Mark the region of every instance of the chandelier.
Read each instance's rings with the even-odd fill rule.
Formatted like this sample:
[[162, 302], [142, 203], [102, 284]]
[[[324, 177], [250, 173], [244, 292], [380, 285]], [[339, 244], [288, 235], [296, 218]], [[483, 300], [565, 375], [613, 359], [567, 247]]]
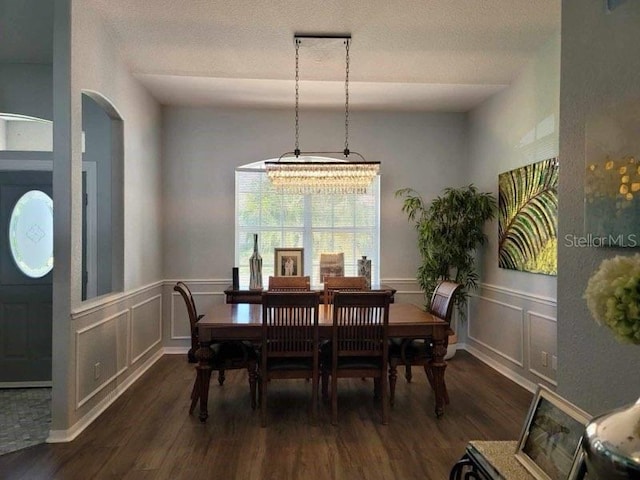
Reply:
[[[362, 155], [354, 151], [350, 151], [348, 142], [349, 116], [349, 49], [351, 40], [350, 36], [341, 37], [330, 36], [316, 37], [294, 36], [295, 49], [295, 151], [283, 153], [277, 161], [265, 161], [265, 166], [268, 178], [274, 186], [288, 193], [307, 194], [311, 193], [332, 194], [354, 194], [365, 193], [375, 177], [379, 172], [380, 162], [366, 162]], [[334, 40], [343, 38], [346, 52], [345, 87], [345, 137], [344, 150], [340, 151], [320, 152], [302, 152], [299, 147], [299, 49], [304, 40], [315, 40], [324, 38]], [[358, 161], [350, 160], [349, 155], [359, 157]], [[334, 158], [340, 155], [344, 158]]]

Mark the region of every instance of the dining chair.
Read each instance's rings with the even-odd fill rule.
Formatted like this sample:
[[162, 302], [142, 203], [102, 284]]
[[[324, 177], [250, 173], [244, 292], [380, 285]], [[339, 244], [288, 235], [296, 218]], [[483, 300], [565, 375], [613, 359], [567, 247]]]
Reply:
[[267, 387], [271, 379], [310, 379], [312, 385], [311, 416], [314, 421], [317, 415], [317, 405], [319, 373], [319, 333], [318, 329], [320, 292], [301, 292], [264, 292], [262, 296], [262, 341], [260, 367], [259, 395], [261, 415], [261, 425], [265, 428], [267, 417]]
[[337, 291], [358, 291], [367, 290], [367, 279], [363, 276], [338, 276], [334, 277], [325, 277], [324, 286], [324, 302], [325, 306], [332, 304], [334, 296]]
[[289, 276], [269, 276], [268, 291], [310, 291], [310, 277], [308, 276], [299, 277]]
[[[196, 368], [197, 372], [191, 394], [191, 404], [188, 414], [192, 414], [200, 396], [200, 386], [201, 376], [197, 371], [205, 368], [210, 371], [205, 373], [209, 376], [211, 371], [218, 371], [218, 384], [223, 385], [225, 378], [225, 370], [246, 368], [248, 372], [252, 409], [256, 409], [257, 357], [256, 351], [251, 343], [240, 341], [229, 341], [219, 342], [214, 340], [210, 346], [209, 364], [205, 366], [198, 364]], [[178, 281], [174, 287], [174, 291], [178, 291], [184, 300], [190, 321], [191, 345], [188, 355], [189, 362], [197, 363], [196, 350], [200, 347], [197, 322], [205, 315], [198, 314], [191, 290], [184, 282]]]
[[[392, 338], [390, 342], [389, 353], [390, 372], [395, 372], [398, 364], [405, 364], [405, 377], [408, 382], [412, 380], [411, 365], [422, 365], [428, 380], [433, 389], [434, 382], [433, 373], [430, 363], [433, 352], [433, 342], [431, 338], [415, 339]], [[433, 292], [428, 311], [441, 319], [450, 322], [453, 310], [455, 295], [463, 285], [448, 281], [440, 281]], [[390, 402], [393, 406], [395, 398], [396, 376], [389, 374]], [[449, 403], [448, 393], [444, 384], [444, 393], [445, 403]]]
[[323, 346], [321, 363], [322, 367], [322, 393], [325, 401], [328, 397], [328, 377], [331, 376], [331, 402], [332, 424], [337, 424], [337, 387], [339, 378], [361, 378], [372, 377], [374, 381], [374, 398], [381, 400], [382, 414], [382, 424], [388, 424], [387, 385], [385, 380], [387, 365], [389, 307], [391, 294], [387, 291], [348, 292], [337, 291], [333, 299], [333, 317], [332, 340]]

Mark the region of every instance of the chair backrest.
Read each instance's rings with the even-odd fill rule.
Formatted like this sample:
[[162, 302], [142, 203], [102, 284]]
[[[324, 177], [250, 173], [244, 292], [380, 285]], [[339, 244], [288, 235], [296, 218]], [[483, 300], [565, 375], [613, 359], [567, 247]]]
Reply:
[[318, 325], [320, 292], [263, 292], [262, 297], [262, 357], [265, 362], [267, 357], [312, 357], [317, 360], [318, 352]]
[[436, 287], [432, 296], [429, 308], [429, 311], [433, 314], [449, 322], [450, 322], [453, 310], [453, 308], [455, 295], [463, 285], [448, 281], [441, 281]]
[[268, 291], [310, 291], [310, 277], [308, 276], [299, 277], [289, 276], [269, 276]]
[[179, 280], [174, 287], [174, 291], [179, 292], [183, 299], [188, 312], [191, 336], [191, 352], [195, 352], [199, 345], [199, 339], [197, 326], [197, 322], [203, 315], [198, 315], [192, 293], [187, 285], [183, 282]]
[[358, 291], [367, 290], [367, 279], [363, 276], [340, 276], [338, 277], [326, 277], [324, 284], [324, 304], [326, 305], [333, 304], [333, 300], [334, 296], [337, 291]]
[[386, 359], [387, 349], [387, 335], [389, 315], [389, 306], [391, 293], [386, 291], [347, 292], [339, 291], [335, 293], [333, 307], [333, 345], [334, 365], [338, 356], [376, 356], [381, 355]]
[[188, 286], [184, 282], [180, 281], [175, 285], [173, 290], [179, 292], [183, 299], [185, 303], [188, 312], [190, 324], [192, 330], [194, 329], [199, 318], [197, 312], [193, 296]]

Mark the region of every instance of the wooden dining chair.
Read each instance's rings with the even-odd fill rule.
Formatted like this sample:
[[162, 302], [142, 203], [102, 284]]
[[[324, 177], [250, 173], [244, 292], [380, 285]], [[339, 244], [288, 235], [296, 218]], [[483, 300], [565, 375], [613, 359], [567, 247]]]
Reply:
[[[218, 371], [218, 384], [223, 385], [225, 378], [225, 370], [246, 368], [248, 372], [251, 398], [251, 408], [256, 409], [257, 358], [256, 350], [250, 342], [230, 341], [218, 342], [214, 340], [209, 347], [212, 352], [207, 366], [197, 365], [196, 370], [204, 368], [208, 369], [207, 376], [212, 371]], [[183, 299], [189, 316], [191, 336], [191, 345], [188, 355], [189, 362], [197, 362], [196, 352], [199, 347], [199, 339], [197, 322], [205, 315], [198, 314], [191, 290], [184, 282], [178, 281], [173, 290], [179, 292]], [[200, 397], [200, 384], [202, 372], [197, 372], [191, 394], [191, 403], [189, 412], [191, 415]]]
[[259, 395], [261, 415], [261, 425], [266, 427], [267, 413], [267, 387], [271, 379], [310, 379], [312, 384], [311, 417], [315, 420], [317, 413], [317, 406], [319, 371], [319, 334], [318, 329], [320, 292], [264, 292], [262, 296], [262, 342], [260, 368]]
[[325, 400], [328, 396], [328, 377], [331, 376], [331, 402], [332, 424], [337, 424], [337, 387], [339, 378], [374, 378], [374, 397], [381, 400], [382, 414], [382, 424], [388, 424], [388, 416], [386, 372], [387, 366], [389, 306], [391, 293], [387, 291], [349, 292], [337, 291], [333, 299], [333, 323], [332, 340], [323, 346], [321, 363], [322, 367], [322, 393]]
[[[422, 365], [432, 389], [434, 380], [430, 364], [433, 354], [433, 342], [431, 338], [413, 339], [391, 338], [389, 352], [390, 371], [395, 372], [398, 364], [405, 364], [405, 379], [411, 383], [412, 376], [411, 369], [412, 365]], [[450, 322], [453, 310], [455, 296], [462, 286], [454, 282], [448, 281], [442, 281], [435, 287], [429, 306], [429, 312], [442, 319]], [[396, 376], [389, 374], [390, 402], [393, 406], [395, 398]], [[449, 403], [448, 393], [444, 384], [444, 393], [445, 403]]]
[[308, 276], [299, 277], [289, 276], [269, 276], [268, 291], [310, 291], [310, 277]]
[[358, 291], [367, 290], [367, 279], [363, 276], [339, 276], [335, 277], [325, 277], [324, 286], [324, 302], [325, 306], [332, 304], [334, 296], [337, 291]]

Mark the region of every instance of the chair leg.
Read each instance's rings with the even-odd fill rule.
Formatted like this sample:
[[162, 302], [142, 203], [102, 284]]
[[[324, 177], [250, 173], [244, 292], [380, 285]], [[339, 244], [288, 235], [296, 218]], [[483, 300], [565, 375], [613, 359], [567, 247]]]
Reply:
[[331, 379], [331, 404], [332, 424], [337, 426], [337, 375], [332, 374]]
[[381, 396], [381, 382], [382, 384], [381, 378], [374, 378], [374, 400], [380, 400]]
[[405, 366], [405, 377], [407, 382], [410, 383], [412, 379], [411, 363], [406, 363]]
[[329, 372], [325, 370], [323, 370], [321, 375], [322, 383], [322, 388], [321, 390], [322, 394], [322, 398], [325, 402], [329, 400], [328, 393], [328, 388]]
[[395, 395], [395, 391], [397, 379], [397, 363], [393, 360], [389, 365], [389, 372], [388, 376], [389, 380], [390, 398], [390, 405], [394, 406]]
[[218, 382], [220, 386], [222, 386], [225, 380], [225, 371], [224, 369], [220, 369], [219, 371]]
[[266, 415], [267, 393], [267, 385], [268, 383], [265, 378], [261, 374], [260, 383], [260, 405], [261, 423], [261, 427], [266, 427]]
[[382, 369], [380, 378], [378, 379], [380, 386], [381, 393], [382, 413], [382, 424], [386, 426], [389, 422], [389, 406], [387, 401], [388, 399], [387, 383], [384, 381], [384, 377], [386, 368]]
[[317, 418], [318, 406], [318, 386], [319, 380], [317, 371], [314, 371], [312, 377], [312, 394], [311, 415], [312, 421], [315, 422]]
[[256, 408], [256, 383], [258, 375], [257, 374], [257, 366], [255, 362], [250, 362], [247, 368], [248, 373], [251, 401], [251, 407], [254, 411]]

